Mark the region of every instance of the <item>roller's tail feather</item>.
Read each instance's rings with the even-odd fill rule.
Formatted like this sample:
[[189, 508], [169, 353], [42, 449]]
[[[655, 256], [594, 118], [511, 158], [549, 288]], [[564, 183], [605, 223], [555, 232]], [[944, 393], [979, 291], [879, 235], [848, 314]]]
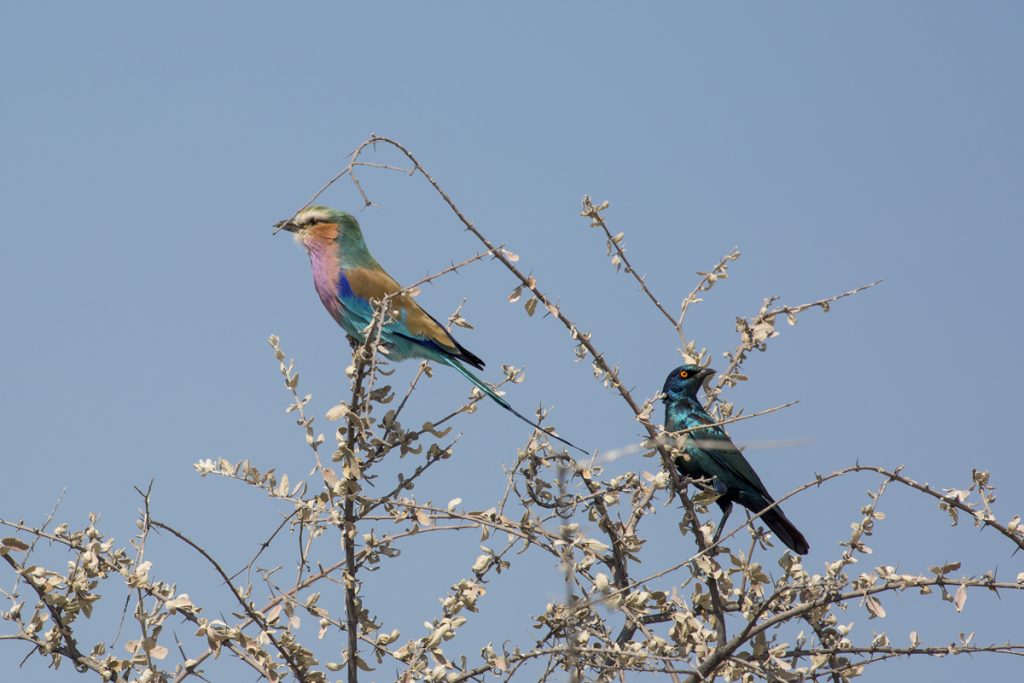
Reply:
[[446, 363], [455, 369], [474, 385], [500, 406], [514, 415], [527, 424], [554, 439], [586, 455], [590, 455], [587, 451], [567, 440], [548, 431], [513, 408], [507, 401], [497, 394], [494, 390], [455, 359], [446, 359]]

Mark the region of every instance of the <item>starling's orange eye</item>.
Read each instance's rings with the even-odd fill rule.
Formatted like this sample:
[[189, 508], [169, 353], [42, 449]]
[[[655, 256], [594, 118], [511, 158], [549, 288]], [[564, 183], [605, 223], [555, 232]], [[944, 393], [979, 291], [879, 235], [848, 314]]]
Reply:
[[679, 372], [679, 377], [684, 379], [688, 377], [689, 376], [689, 372], [685, 370], [683, 370]]

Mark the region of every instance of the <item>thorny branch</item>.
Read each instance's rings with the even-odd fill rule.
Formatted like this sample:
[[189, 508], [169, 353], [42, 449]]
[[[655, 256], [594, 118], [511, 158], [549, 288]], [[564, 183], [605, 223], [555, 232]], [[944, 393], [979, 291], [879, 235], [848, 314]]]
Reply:
[[624, 233], [612, 234], [600, 212], [610, 205], [606, 200], [596, 207], [589, 196], [585, 195], [582, 201], [583, 207], [580, 215], [591, 219], [592, 227], [600, 227], [606, 237], [606, 244], [608, 255], [612, 257], [612, 265], [617, 269], [624, 267], [626, 273], [633, 276], [644, 293], [655, 307], [673, 326], [677, 331], [681, 331], [681, 322], [677, 323], [647, 286], [646, 277], [638, 274], [628, 259], [622, 245]]
[[[615, 389], [630, 408], [651, 439], [657, 439], [657, 430], [648, 420], [624, 383], [620, 381], [618, 368], [613, 368], [591, 342], [592, 333], [581, 333], [552, 300], [538, 288], [535, 278], [527, 276], [517, 268], [507, 254], [498, 250], [491, 241], [480, 232], [409, 150], [396, 141], [382, 136], [372, 135], [353, 152], [347, 171], [367, 207], [372, 204], [355, 176], [354, 165], [365, 148], [378, 142], [392, 146], [403, 154], [438, 193], [468, 231], [486, 246], [495, 256], [545, 308], [550, 315], [560, 321], [569, 332], [572, 339], [577, 342], [592, 356], [595, 367], [603, 374], [604, 383]], [[707, 544], [700, 529], [697, 516], [680, 477], [673, 464], [673, 455], [665, 448], [659, 445], [657, 449], [666, 470], [672, 478], [675, 490], [686, 511], [686, 520], [700, 549], [704, 550]], [[716, 614], [716, 626], [720, 640], [724, 643], [725, 629], [721, 600], [716, 583], [710, 577], [707, 582]], [[324, 188], [330, 187], [331, 181]]]
[[741, 343], [733, 350], [726, 353], [729, 363], [725, 370], [717, 374], [716, 386], [708, 388], [707, 393], [710, 401], [716, 401], [726, 386], [733, 386], [738, 382], [747, 379], [738, 372], [752, 350], [765, 351], [767, 340], [779, 334], [775, 328], [777, 318], [784, 315], [789, 325], [795, 325], [798, 314], [812, 308], [819, 308], [824, 312], [828, 312], [832, 303], [857, 294], [880, 284], [881, 280], [872, 282], [836, 295], [796, 306], [784, 306], [772, 307], [778, 297], [770, 297], [764, 300], [761, 308], [755, 316], [749, 319], [737, 318], [736, 329], [740, 333]]

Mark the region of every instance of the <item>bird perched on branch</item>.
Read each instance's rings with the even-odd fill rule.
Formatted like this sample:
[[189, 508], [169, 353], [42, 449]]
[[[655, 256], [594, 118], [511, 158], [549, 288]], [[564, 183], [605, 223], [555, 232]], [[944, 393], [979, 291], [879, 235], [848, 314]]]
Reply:
[[390, 301], [390, 315], [384, 317], [380, 337], [390, 359], [397, 360], [416, 358], [430, 360], [452, 367], [499, 405], [533, 427], [541, 430], [551, 437], [584, 453], [580, 448], [542, 428], [517, 411], [488, 385], [470, 371], [463, 363], [478, 369], [484, 369], [484, 361], [464, 347], [435, 319], [422, 309], [382, 267], [370, 253], [356, 219], [349, 214], [322, 206], [311, 206], [304, 209], [293, 218], [276, 223], [275, 228], [293, 233], [296, 241], [305, 247], [310, 257], [314, 286], [325, 308], [351, 339], [361, 344], [365, 342], [365, 332], [373, 322], [375, 302]]
[[715, 371], [690, 364], [675, 368], [667, 377], [663, 390], [666, 407], [665, 430], [671, 432], [691, 429], [681, 452], [677, 457], [677, 466], [682, 475], [693, 478], [709, 478], [713, 488], [720, 496], [716, 501], [724, 513], [715, 538], [720, 534], [735, 501], [756, 514], [764, 511], [761, 519], [787, 547], [802, 555], [809, 551], [809, 545], [799, 530], [791, 523], [778, 506], [765, 510], [775, 502], [754, 470], [725, 432], [705, 410], [697, 397], [698, 390]]

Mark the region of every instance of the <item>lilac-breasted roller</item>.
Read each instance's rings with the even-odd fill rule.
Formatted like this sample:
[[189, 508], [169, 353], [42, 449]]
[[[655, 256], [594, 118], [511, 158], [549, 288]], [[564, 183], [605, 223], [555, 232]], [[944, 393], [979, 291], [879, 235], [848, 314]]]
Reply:
[[415, 358], [431, 360], [452, 367], [499, 405], [527, 423], [563, 443], [586, 453], [572, 443], [545, 430], [516, 410], [462, 363], [483, 370], [485, 362], [460, 344], [441, 324], [418, 305], [382, 267], [369, 251], [357, 220], [349, 214], [325, 206], [309, 206], [290, 219], [278, 222], [274, 227], [294, 233], [295, 241], [305, 247], [310, 257], [314, 286], [323, 304], [332, 317], [350, 337], [361, 343], [365, 342], [364, 330], [371, 324], [374, 313], [371, 301], [381, 301], [390, 296], [392, 312], [381, 330], [381, 340], [392, 360]]

